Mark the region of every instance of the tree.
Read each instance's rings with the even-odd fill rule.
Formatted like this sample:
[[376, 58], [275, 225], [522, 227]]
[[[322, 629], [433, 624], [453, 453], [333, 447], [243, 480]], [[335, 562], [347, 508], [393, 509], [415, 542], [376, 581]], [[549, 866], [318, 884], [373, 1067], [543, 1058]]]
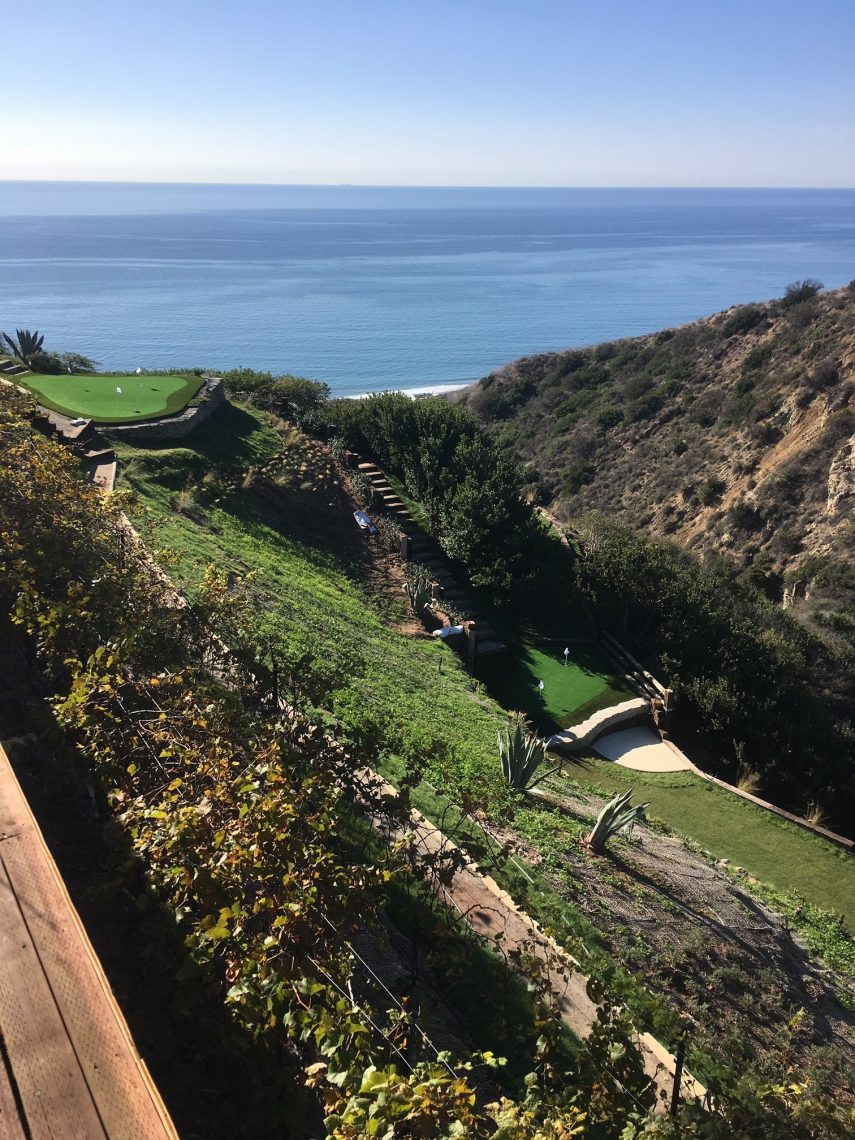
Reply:
[[807, 279], [794, 281], [787, 286], [781, 304], [786, 310], [814, 297], [824, 288], [823, 284], [815, 279]]
[[4, 332], [0, 332], [0, 343], [4, 342], [11, 350], [14, 356], [27, 366], [31, 366], [33, 358], [41, 351], [45, 336], [35, 331], [17, 329], [16, 334], [17, 341]]

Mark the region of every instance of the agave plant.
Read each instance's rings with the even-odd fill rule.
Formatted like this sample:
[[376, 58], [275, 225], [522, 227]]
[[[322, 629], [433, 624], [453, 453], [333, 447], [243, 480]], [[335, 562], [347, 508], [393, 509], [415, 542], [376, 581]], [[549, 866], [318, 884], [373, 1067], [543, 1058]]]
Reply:
[[35, 331], [17, 329], [16, 334], [16, 340], [4, 332], [0, 332], [0, 345], [4, 342], [11, 350], [14, 356], [27, 366], [31, 364], [33, 357], [41, 350], [44, 340], [44, 336]]
[[522, 723], [518, 719], [515, 725], [497, 733], [499, 755], [504, 777], [509, 786], [520, 791], [525, 791], [531, 784], [532, 777], [546, 755], [544, 742], [526, 732]]
[[421, 617], [425, 608], [431, 600], [431, 577], [427, 569], [419, 563], [409, 563], [406, 568], [406, 581], [404, 587], [411, 609], [415, 615]]
[[608, 840], [624, 829], [645, 818], [645, 813], [648, 803], [636, 805], [631, 804], [633, 788], [624, 793], [617, 795], [605, 805], [598, 816], [595, 824], [585, 843], [593, 854], [602, 854]]

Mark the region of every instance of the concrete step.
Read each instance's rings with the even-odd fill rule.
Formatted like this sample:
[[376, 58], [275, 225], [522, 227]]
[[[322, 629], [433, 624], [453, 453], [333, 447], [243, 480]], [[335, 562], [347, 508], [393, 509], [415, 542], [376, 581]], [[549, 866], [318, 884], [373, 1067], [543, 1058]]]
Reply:
[[372, 475], [378, 476], [382, 474], [381, 470], [375, 464], [368, 462], [363, 462], [358, 464], [358, 469], [370, 477]]
[[65, 427], [61, 425], [57, 425], [57, 430], [64, 442], [69, 443], [85, 444], [93, 438], [95, 434], [91, 421], [85, 424], [74, 427]]
[[112, 462], [115, 458], [115, 453], [113, 448], [96, 445], [85, 448], [83, 455], [83, 459], [89, 462], [100, 463], [107, 463]]
[[506, 651], [507, 647], [505, 644], [494, 640], [483, 642], [479, 641], [477, 647], [477, 657], [489, 655]]

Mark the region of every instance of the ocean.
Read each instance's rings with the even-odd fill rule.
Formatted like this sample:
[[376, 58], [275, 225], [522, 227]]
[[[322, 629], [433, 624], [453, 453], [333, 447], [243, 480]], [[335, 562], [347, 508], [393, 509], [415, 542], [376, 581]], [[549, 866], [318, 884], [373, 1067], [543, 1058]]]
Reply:
[[855, 278], [855, 190], [503, 189], [318, 187], [0, 182], [0, 329], [29, 328], [44, 331], [49, 349], [85, 353], [107, 369], [198, 367], [223, 370], [242, 366], [321, 379], [342, 396], [392, 388], [426, 389], [472, 381], [518, 356], [639, 334], [679, 324], [735, 304], [781, 296], [788, 282], [810, 276], [833, 288]]

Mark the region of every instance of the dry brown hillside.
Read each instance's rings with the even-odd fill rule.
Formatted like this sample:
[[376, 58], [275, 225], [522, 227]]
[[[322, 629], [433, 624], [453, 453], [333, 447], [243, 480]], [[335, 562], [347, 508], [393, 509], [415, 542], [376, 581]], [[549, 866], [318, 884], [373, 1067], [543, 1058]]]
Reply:
[[816, 295], [809, 283], [777, 301], [734, 308], [679, 328], [568, 352], [536, 356], [514, 362], [467, 389], [462, 397], [497, 437], [528, 462], [543, 497], [564, 521], [593, 508], [633, 525], [666, 535], [700, 553], [715, 551], [730, 554], [772, 596], [788, 603], [795, 593], [797, 608], [823, 625], [827, 632], [855, 633], [855, 610], [846, 614], [855, 597], [855, 307], [855, 284]]

